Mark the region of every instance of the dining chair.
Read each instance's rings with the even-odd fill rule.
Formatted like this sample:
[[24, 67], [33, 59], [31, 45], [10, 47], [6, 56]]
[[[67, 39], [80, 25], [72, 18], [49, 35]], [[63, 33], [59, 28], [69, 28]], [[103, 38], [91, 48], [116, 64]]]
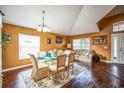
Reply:
[[31, 61], [33, 66], [31, 76], [35, 81], [37, 81], [45, 77], [49, 76], [49, 70], [48, 65], [47, 65], [44, 63], [38, 63], [34, 55], [32, 54], [28, 54], [31, 58], [31, 60], [29, 61]]
[[62, 56], [58, 56], [57, 59], [57, 64], [49, 66], [49, 69], [50, 73], [49, 71], [50, 75], [49, 76], [53, 75], [52, 76], [53, 79], [54, 77], [54, 75], [57, 81], [60, 75], [60, 72], [64, 72], [62, 74], [64, 78], [65, 76], [65, 68], [66, 56], [64, 55], [60, 55]]
[[66, 65], [65, 65], [68, 72], [68, 77], [70, 73], [69, 72], [71, 67], [72, 69], [72, 75], [74, 71], [74, 64], [73, 66], [74, 60], [74, 53], [70, 53], [68, 57], [68, 61], [66, 61]]

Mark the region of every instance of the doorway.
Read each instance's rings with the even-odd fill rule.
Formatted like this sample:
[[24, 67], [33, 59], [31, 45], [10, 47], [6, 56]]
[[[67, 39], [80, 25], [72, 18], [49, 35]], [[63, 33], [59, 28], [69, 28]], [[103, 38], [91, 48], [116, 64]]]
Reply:
[[115, 63], [124, 64], [124, 33], [121, 33], [117, 34], [112, 34], [112, 62]]

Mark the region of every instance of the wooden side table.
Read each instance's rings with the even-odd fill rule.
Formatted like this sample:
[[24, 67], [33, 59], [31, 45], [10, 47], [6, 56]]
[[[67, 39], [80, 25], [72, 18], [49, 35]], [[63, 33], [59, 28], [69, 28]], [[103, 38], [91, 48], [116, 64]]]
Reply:
[[92, 56], [92, 62], [95, 63], [100, 62], [100, 57], [96, 54]]

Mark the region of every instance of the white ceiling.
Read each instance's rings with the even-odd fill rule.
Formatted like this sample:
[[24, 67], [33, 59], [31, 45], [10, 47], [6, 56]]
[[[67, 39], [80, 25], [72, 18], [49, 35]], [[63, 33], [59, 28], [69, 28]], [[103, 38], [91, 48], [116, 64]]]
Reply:
[[98, 25], [97, 27], [97, 22], [101, 19], [111, 10], [116, 6], [106, 5], [87, 5], [83, 7], [79, 15], [79, 16], [76, 21], [73, 27], [72, 28], [71, 35], [80, 34], [84, 33], [83, 34], [94, 32], [99, 32]]
[[47, 6], [39, 5], [26, 5], [28, 6], [20, 5], [22, 6], [16, 5], [1, 5], [0, 8], [2, 11], [2, 12], [7, 16], [3, 17], [3, 22], [6, 23], [18, 25], [22, 26], [36, 29], [38, 25], [42, 23], [42, 14], [41, 10], [45, 10], [46, 11], [45, 16], [45, 22], [50, 28], [52, 33], [54, 33], [66, 35], [74, 35], [88, 33], [94, 32], [98, 32], [99, 31], [96, 23], [107, 14], [110, 10], [114, 8], [116, 6], [108, 5], [98, 5], [100, 6], [91, 5], [87, 6], [89, 5], [84, 6], [78, 5], [51, 5]]

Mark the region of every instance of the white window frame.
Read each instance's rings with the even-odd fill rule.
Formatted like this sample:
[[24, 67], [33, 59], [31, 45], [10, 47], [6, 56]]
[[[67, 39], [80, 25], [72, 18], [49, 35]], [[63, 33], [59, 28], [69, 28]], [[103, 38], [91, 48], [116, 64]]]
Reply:
[[[74, 39], [73, 42], [73, 48], [74, 50], [81, 49], [81, 39]], [[79, 42], [80, 42], [80, 43], [79, 44]]]
[[81, 40], [88, 40], [86, 41], [90, 44], [89, 45], [83, 45], [83, 42], [82, 45], [82, 49], [86, 50], [90, 50], [90, 45], [91, 45], [90, 42], [90, 38], [84, 38]]
[[[82, 38], [80, 39], [73, 39], [73, 49], [75, 50], [82, 49], [86, 50], [90, 50], [90, 44], [91, 46], [90, 42], [90, 38]], [[88, 46], [84, 46], [82, 40], [84, 40], [87, 39], [89, 40], [89, 45]], [[79, 40], [79, 44], [75, 45], [77, 44], [74, 44], [74, 40]], [[77, 43], [78, 43], [78, 42], [77, 41]], [[76, 47], [77, 47], [77, 48], [76, 49]]]
[[113, 26], [113, 32], [119, 32], [124, 31], [124, 21], [119, 21], [121, 22], [114, 23]]
[[40, 36], [32, 35], [28, 34], [24, 34], [20, 33], [19, 32], [18, 39], [19, 43], [18, 41], [19, 47], [19, 54], [18, 59], [21, 60], [27, 59], [31, 57], [28, 56], [29, 53], [33, 54], [35, 54], [33, 55], [37, 57], [38, 55], [39, 50], [40, 52]]

